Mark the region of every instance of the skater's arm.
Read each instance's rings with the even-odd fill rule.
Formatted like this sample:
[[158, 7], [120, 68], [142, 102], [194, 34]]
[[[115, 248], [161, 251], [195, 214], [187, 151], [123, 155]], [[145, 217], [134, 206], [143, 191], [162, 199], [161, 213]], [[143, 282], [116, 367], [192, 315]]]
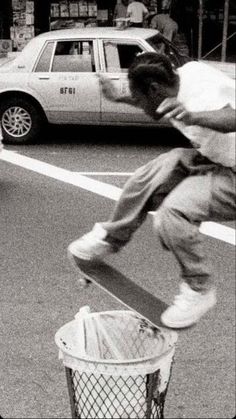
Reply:
[[107, 99], [113, 102], [121, 103], [125, 103], [136, 107], [140, 107], [137, 101], [130, 95], [121, 95], [118, 90], [109, 78], [101, 75], [99, 75], [99, 78], [102, 89], [102, 92], [106, 98]]
[[193, 125], [198, 125], [220, 131], [225, 132], [232, 132], [236, 131], [236, 121], [235, 110], [228, 106], [217, 111], [200, 112], [196, 112], [192, 113]]
[[236, 131], [236, 123], [235, 110], [229, 105], [223, 108], [218, 110], [199, 112], [190, 112], [179, 102], [174, 98], [169, 98], [164, 100], [158, 108], [156, 112], [162, 112], [167, 119], [173, 118], [182, 121], [188, 125], [197, 125], [208, 128], [216, 130], [223, 132], [232, 132]]
[[119, 95], [121, 96], [117, 97], [115, 101], [119, 103], [119, 102], [121, 103], [125, 103], [131, 105], [135, 107], [140, 107], [137, 101], [131, 96], [123, 95], [125, 96]]
[[143, 110], [146, 113], [153, 119], [156, 121], [160, 120], [164, 115], [160, 112], [154, 110], [151, 113], [149, 109], [144, 109], [142, 105], [138, 100], [138, 99], [130, 95], [121, 95], [118, 90], [109, 78], [102, 75], [99, 75], [99, 79], [101, 84], [102, 90], [102, 92], [107, 99], [113, 102], [118, 103], [124, 103]]

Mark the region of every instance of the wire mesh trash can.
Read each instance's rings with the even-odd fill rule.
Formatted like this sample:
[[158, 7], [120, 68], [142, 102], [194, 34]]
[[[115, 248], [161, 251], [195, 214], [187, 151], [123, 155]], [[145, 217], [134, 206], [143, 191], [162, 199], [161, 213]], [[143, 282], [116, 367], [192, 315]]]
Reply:
[[112, 419], [141, 418], [164, 418], [164, 404], [171, 373], [171, 369], [177, 340], [177, 333], [153, 326], [140, 316], [131, 311], [111, 311], [96, 313], [91, 313], [88, 307], [83, 307], [76, 316], [74, 320], [66, 324], [59, 329], [55, 336], [56, 343], [59, 348], [59, 356], [65, 366], [72, 413], [72, 418]]

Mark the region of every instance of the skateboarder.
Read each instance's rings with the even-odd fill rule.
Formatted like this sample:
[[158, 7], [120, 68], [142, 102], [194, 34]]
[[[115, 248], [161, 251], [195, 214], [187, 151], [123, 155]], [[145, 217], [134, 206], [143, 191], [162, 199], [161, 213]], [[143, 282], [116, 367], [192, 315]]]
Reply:
[[[179, 148], [161, 155], [136, 171], [128, 181], [109, 221], [95, 224], [92, 231], [70, 244], [68, 252], [80, 258], [90, 260], [103, 257], [112, 252], [117, 251], [131, 239], [132, 235], [145, 219], [148, 211], [155, 209], [154, 226], [164, 247], [172, 251], [179, 263], [181, 274], [180, 294], [175, 298], [174, 302], [161, 316], [162, 323], [169, 327], [177, 328], [186, 327], [197, 322], [216, 302], [216, 295], [211, 273], [203, 247], [203, 238], [199, 231], [200, 222], [210, 220], [233, 220], [235, 216], [235, 133], [224, 133], [196, 125], [187, 125], [183, 120], [173, 117], [170, 122], [191, 141], [193, 148]], [[109, 99], [128, 102], [140, 107], [154, 118], [161, 118], [161, 104], [166, 99], [177, 100], [191, 112], [201, 112], [221, 109], [228, 105], [235, 108], [234, 95], [234, 82], [213, 68], [196, 62], [190, 62], [175, 71], [167, 57], [157, 53], [145, 53], [137, 57], [131, 66], [128, 75], [132, 98], [120, 98], [112, 86], [103, 81], [103, 90]]]

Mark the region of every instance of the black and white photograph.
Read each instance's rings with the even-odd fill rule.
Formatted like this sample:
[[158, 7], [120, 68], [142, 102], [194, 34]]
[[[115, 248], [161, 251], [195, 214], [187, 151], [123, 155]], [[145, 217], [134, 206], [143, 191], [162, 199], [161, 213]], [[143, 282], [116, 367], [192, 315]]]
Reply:
[[57, 419], [234, 419], [236, 412], [236, 336], [235, 332], [236, 220], [236, 4], [235, 0], [0, 0], [0, 232], [0, 419]]

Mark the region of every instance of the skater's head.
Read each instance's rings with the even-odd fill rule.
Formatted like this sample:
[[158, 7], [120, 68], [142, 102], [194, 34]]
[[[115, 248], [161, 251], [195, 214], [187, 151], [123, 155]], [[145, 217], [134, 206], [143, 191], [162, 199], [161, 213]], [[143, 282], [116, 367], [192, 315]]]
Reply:
[[173, 97], [177, 96], [179, 88], [179, 77], [173, 68], [170, 60], [165, 55], [153, 52], [148, 52], [138, 55], [135, 59], [129, 69], [128, 75], [131, 94], [139, 104], [140, 107], [144, 109], [144, 111], [153, 117], [155, 117], [156, 111], [157, 108], [164, 99], [168, 97]]

